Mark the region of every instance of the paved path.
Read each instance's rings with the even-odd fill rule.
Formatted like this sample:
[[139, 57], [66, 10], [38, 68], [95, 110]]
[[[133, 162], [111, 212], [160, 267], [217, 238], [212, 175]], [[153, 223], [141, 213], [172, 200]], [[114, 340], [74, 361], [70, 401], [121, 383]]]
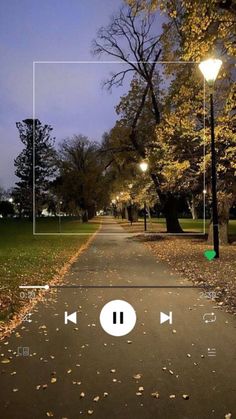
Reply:
[[[235, 319], [230, 315], [213, 308], [213, 303], [201, 298], [199, 290], [187, 289], [60, 289], [47, 292], [47, 302], [38, 304], [33, 313], [32, 323], [23, 323], [1, 347], [2, 360], [6, 357], [11, 357], [11, 363], [1, 364], [0, 417], [4, 419], [35, 419], [47, 417], [74, 419], [90, 416], [99, 419], [193, 419], [224, 418], [230, 411], [235, 418], [236, 383], [235, 358], [236, 339], [235, 334]], [[102, 229], [86, 252], [82, 254], [65, 278], [65, 284], [104, 285], [183, 285], [190, 284], [171, 272], [167, 266], [156, 259], [144, 245], [130, 237], [110, 218], [105, 218]], [[124, 299], [133, 305], [137, 314], [137, 324], [129, 335], [122, 337], [113, 337], [105, 333], [100, 326], [99, 315], [104, 303], [114, 299]], [[70, 313], [78, 310], [78, 324], [69, 323], [64, 325], [64, 310]], [[160, 311], [173, 313], [173, 324], [159, 324]], [[217, 319], [215, 323], [205, 324], [202, 319], [203, 313], [216, 311]], [[30, 357], [16, 356], [17, 347], [30, 347]], [[208, 357], [208, 348], [216, 348], [216, 356]], [[159, 392], [159, 399], [150, 395]], [[188, 400], [183, 399], [183, 394], [190, 395]], [[98, 395], [100, 400], [92, 401]]]

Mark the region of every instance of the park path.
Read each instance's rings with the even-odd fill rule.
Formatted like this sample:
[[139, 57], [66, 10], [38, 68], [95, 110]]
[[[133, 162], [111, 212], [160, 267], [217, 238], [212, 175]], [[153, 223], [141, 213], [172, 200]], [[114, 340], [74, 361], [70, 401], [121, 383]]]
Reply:
[[[100, 419], [193, 419], [224, 418], [230, 411], [235, 418], [236, 381], [235, 358], [236, 339], [235, 332], [235, 319], [230, 315], [213, 307], [213, 303], [201, 298], [200, 290], [194, 289], [129, 288], [123, 289], [79, 289], [68, 288], [47, 291], [46, 301], [38, 304], [33, 311], [32, 323], [23, 322], [6, 341], [1, 343], [1, 367], [0, 417], [4, 419], [35, 419], [47, 417], [74, 419], [89, 417]], [[167, 265], [157, 260], [147, 247], [129, 235], [109, 217], [104, 217], [102, 228], [88, 249], [80, 256], [64, 279], [65, 284], [100, 285], [192, 285], [176, 274], [172, 273]], [[132, 304], [137, 314], [137, 324], [129, 336], [113, 337], [105, 333], [99, 324], [99, 314], [104, 304], [115, 299], [123, 299]], [[78, 313], [78, 324], [64, 324], [64, 311]], [[160, 311], [166, 313], [173, 311], [173, 324], [166, 323], [160, 324]], [[205, 312], [216, 312], [216, 322], [206, 325], [202, 318]], [[17, 356], [18, 347], [29, 347], [30, 356]], [[208, 357], [208, 348], [216, 348], [216, 356]], [[158, 391], [159, 397], [150, 396]], [[190, 396], [184, 400], [183, 395]]]

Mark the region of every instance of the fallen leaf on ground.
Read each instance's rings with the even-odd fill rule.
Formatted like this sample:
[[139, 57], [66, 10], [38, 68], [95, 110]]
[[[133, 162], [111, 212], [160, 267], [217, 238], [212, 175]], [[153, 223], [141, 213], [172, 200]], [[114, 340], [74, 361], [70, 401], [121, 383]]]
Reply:
[[151, 396], [155, 398], [159, 398], [159, 393], [158, 392], [154, 392], [150, 394], [152, 395]]
[[3, 358], [5, 359], [1, 360], [1, 363], [6, 364], [11, 362], [11, 360], [7, 358]]

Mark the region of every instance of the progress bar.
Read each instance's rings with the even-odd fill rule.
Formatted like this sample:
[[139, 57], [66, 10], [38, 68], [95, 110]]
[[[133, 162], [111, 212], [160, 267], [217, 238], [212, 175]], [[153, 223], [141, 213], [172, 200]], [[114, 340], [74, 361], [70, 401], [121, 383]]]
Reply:
[[206, 289], [214, 288], [211, 286], [207, 286], [201, 285], [197, 286], [193, 285], [152, 285], [101, 285], [77, 285], [71, 284], [73, 285], [59, 285], [31, 286], [19, 286], [20, 289], [43, 289], [47, 290], [52, 289], [133, 289], [131, 288], [138, 289], [204, 289], [208, 288]]

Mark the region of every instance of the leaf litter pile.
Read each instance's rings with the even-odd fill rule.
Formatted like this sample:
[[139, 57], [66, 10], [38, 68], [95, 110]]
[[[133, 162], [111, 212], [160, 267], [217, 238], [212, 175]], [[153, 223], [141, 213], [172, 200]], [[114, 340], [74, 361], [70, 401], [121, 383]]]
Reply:
[[211, 290], [216, 293], [214, 300], [219, 307], [223, 306], [227, 312], [236, 313], [236, 244], [220, 247], [220, 258], [209, 261], [203, 256], [205, 251], [212, 248], [208, 243], [201, 239], [170, 237], [161, 237], [160, 235], [159, 240], [150, 240], [145, 243], [155, 254], [158, 258], [169, 264], [173, 271], [180, 273], [186, 279], [190, 280], [196, 285], [206, 285], [211, 286]]

